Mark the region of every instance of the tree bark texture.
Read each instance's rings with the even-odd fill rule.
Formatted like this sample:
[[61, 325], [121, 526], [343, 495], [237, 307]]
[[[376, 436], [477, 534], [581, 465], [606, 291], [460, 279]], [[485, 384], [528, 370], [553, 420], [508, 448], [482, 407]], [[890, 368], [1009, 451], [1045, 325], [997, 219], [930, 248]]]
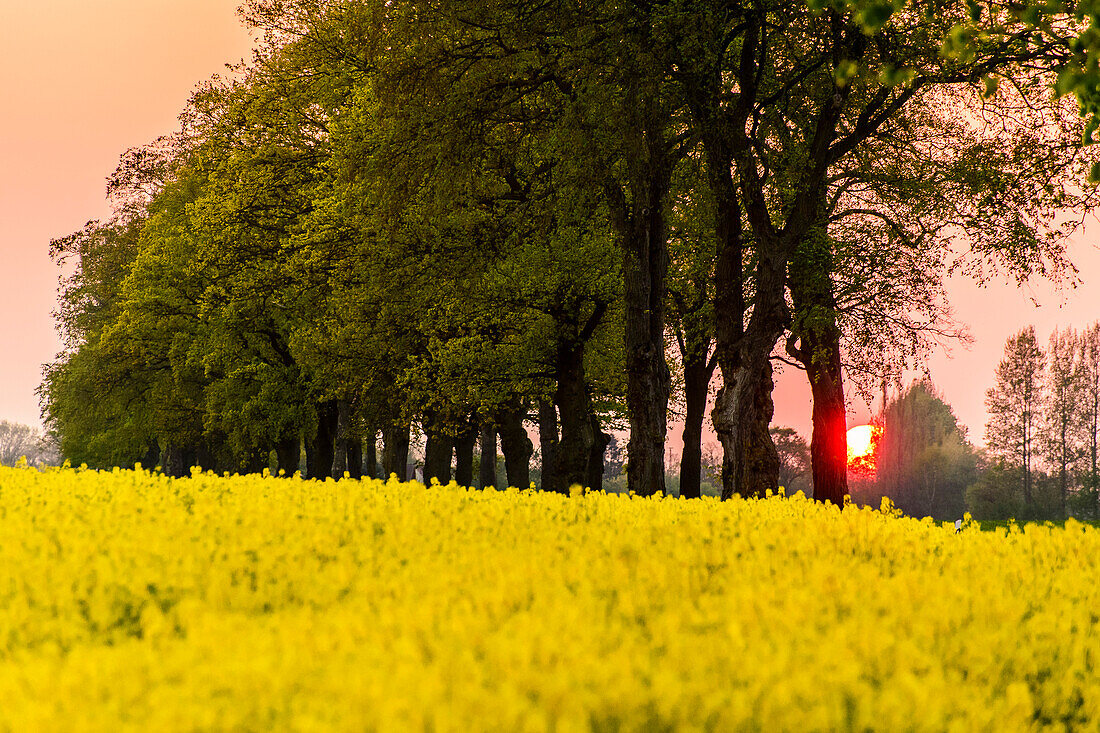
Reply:
[[719, 239], [715, 286], [716, 310], [716, 351], [724, 383], [716, 398], [712, 420], [723, 448], [722, 499], [737, 496], [764, 496], [769, 490], [778, 492], [779, 458], [768, 429], [773, 412], [770, 355], [784, 329], [786, 321], [785, 282], [786, 259], [764, 253], [757, 262], [755, 299], [748, 326], [744, 326], [744, 299], [741, 280], [742, 264], [740, 211], [736, 216], [727, 211], [724, 239]]
[[[778, 491], [779, 458], [768, 429], [773, 411], [770, 354], [784, 330], [787, 318], [785, 299], [786, 259], [778, 239], [760, 237], [755, 278], [756, 291], [750, 320], [745, 324], [743, 213], [731, 167], [733, 152], [725, 122], [715, 117], [706, 97], [718, 93], [717, 86], [702, 95], [703, 102], [695, 109], [702, 129], [708, 181], [715, 203], [716, 227], [715, 306], [715, 351], [724, 382], [717, 395], [711, 419], [723, 448], [722, 497], [764, 495], [770, 489]], [[717, 83], [719, 77], [712, 75], [711, 84]]]
[[612, 208], [620, 212], [615, 218], [622, 248], [625, 365], [627, 378], [626, 401], [630, 433], [628, 444], [628, 487], [638, 495], [648, 496], [665, 490], [664, 456], [670, 376], [665, 356], [665, 302], [669, 261], [666, 225], [663, 207], [669, 176], [665, 170], [655, 170], [648, 176], [635, 181], [631, 188], [633, 203], [630, 215], [623, 214], [624, 208], [613, 204]]

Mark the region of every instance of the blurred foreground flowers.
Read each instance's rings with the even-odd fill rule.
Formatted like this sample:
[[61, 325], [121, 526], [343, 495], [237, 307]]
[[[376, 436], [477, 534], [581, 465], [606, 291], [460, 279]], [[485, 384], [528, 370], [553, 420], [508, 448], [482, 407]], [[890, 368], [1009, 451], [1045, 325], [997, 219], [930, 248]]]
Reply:
[[1065, 529], [1040, 526], [983, 533], [851, 508], [842, 511], [798, 498], [725, 502], [470, 490], [399, 483], [201, 476], [179, 481], [132, 470], [109, 473], [0, 469], [0, 729], [5, 730], [706, 730], [1007, 730], [1100, 728], [1100, 531], [1069, 521]]

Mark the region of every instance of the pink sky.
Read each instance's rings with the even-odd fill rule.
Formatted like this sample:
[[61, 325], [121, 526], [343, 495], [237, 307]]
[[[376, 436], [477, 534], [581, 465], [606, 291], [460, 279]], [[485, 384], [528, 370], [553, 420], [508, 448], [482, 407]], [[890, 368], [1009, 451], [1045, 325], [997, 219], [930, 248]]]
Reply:
[[[51, 360], [59, 347], [51, 318], [58, 274], [46, 253], [50, 239], [78, 229], [86, 220], [106, 216], [105, 181], [124, 150], [176, 129], [176, 117], [195, 85], [247, 54], [252, 42], [234, 12], [240, 0], [1, 0], [0, 5], [0, 63], [3, 98], [0, 108], [0, 339], [0, 418], [38, 424], [37, 388], [42, 364]], [[984, 398], [1006, 338], [1028, 324], [1035, 325], [1042, 340], [1058, 325], [1083, 326], [1100, 318], [1100, 251], [1095, 247], [1100, 230], [1096, 225], [1076, 240], [1071, 253], [1084, 281], [1075, 291], [1060, 293], [1040, 282], [1021, 292], [1013, 284], [995, 283], [981, 290], [963, 279], [951, 282], [950, 293], [958, 319], [969, 327], [975, 340], [969, 351], [957, 346], [952, 355], [938, 354], [929, 364], [931, 375], [974, 439], [980, 442], [985, 421]], [[779, 381], [775, 422], [809, 433], [809, 395], [802, 375], [789, 370]], [[866, 421], [871, 411], [856, 398], [852, 405], [851, 425]]]

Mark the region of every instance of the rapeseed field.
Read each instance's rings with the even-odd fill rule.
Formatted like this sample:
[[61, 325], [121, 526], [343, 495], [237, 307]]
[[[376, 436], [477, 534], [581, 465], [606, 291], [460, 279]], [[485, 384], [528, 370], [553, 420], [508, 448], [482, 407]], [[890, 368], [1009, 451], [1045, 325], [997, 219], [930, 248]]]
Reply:
[[750, 501], [643, 499], [594, 493], [567, 496], [374, 481], [314, 482], [258, 476], [172, 479], [142, 471], [37, 471], [0, 468], [0, 729], [13, 731], [410, 730], [452, 731], [867, 730], [1094, 730], [1100, 728], [1100, 530], [1075, 523], [984, 532], [895, 517], [889, 512], [822, 506], [798, 497]]

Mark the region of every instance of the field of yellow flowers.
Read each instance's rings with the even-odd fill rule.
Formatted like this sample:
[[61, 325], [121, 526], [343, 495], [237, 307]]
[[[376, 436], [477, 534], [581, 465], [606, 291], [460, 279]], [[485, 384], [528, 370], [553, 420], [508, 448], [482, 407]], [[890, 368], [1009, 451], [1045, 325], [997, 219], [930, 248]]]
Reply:
[[1100, 728], [1100, 531], [1074, 523], [985, 532], [949, 528], [872, 511], [821, 506], [801, 498], [727, 502], [474, 490], [392, 482], [199, 476], [179, 481], [140, 471], [37, 471], [5, 468], [0, 470], [0, 730], [433, 730], [596, 730], [1008, 730]]

